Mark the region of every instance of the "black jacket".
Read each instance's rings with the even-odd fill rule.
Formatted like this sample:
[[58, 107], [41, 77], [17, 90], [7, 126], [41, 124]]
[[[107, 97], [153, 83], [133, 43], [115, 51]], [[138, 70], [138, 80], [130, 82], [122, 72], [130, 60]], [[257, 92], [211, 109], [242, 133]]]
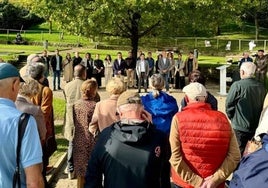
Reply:
[[[51, 61], [52, 70], [55, 71], [56, 71], [56, 67], [57, 63], [56, 56], [52, 56]], [[62, 70], [62, 57], [63, 56], [59, 55], [59, 66], [61, 72]]]
[[87, 168], [85, 188], [98, 188], [102, 187], [102, 174], [104, 174], [104, 188], [170, 188], [170, 167], [169, 160], [171, 152], [169, 142], [167, 136], [162, 132], [155, 129], [152, 125], [145, 123], [134, 125], [128, 125], [118, 122], [103, 130], [100, 135], [93, 151]]

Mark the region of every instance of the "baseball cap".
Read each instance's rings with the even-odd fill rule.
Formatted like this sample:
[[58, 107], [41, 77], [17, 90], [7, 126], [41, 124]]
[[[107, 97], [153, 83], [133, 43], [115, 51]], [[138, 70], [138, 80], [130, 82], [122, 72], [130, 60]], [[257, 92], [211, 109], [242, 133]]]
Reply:
[[201, 84], [197, 82], [192, 82], [194, 83], [191, 83], [183, 88], [183, 92], [191, 99], [194, 100], [197, 98], [195, 97], [204, 96], [206, 97], [207, 96], [207, 92], [205, 87]]
[[119, 97], [117, 101], [117, 107], [118, 107], [125, 104], [133, 104], [133, 103], [137, 104], [141, 104], [141, 99], [138, 93], [136, 92], [130, 91], [126, 91], [122, 93]]
[[25, 82], [24, 81], [20, 76], [18, 69], [16, 67], [9, 63], [0, 63], [0, 80], [12, 77], [20, 77], [21, 82]]

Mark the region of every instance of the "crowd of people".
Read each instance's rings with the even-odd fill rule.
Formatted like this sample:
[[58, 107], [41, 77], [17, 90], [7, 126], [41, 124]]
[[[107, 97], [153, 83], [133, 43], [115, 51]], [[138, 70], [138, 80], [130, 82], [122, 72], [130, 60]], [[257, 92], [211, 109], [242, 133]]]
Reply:
[[[1, 139], [0, 148], [0, 155], [3, 162], [0, 166], [0, 187], [11, 187], [13, 175], [16, 169], [16, 153], [20, 127], [19, 123], [20, 115], [24, 112], [31, 115], [22, 138], [20, 158], [22, 187], [50, 187], [46, 179], [46, 175], [49, 170], [49, 160], [51, 156], [57, 149], [55, 134], [53, 106], [53, 92], [50, 88], [47, 77], [52, 70], [53, 76], [53, 90], [62, 90], [66, 101], [64, 125], [63, 130], [64, 137], [69, 141], [66, 172], [69, 179], [77, 178], [77, 188], [101, 187], [114, 188], [134, 187], [145, 188], [168, 188], [172, 186], [179, 188], [224, 188], [227, 183], [229, 187], [263, 187], [268, 186], [266, 175], [268, 150], [268, 129], [267, 124], [268, 112], [265, 98], [267, 93], [262, 77], [263, 71], [267, 70], [267, 58], [261, 49], [253, 64], [253, 59], [246, 57], [240, 64], [240, 80], [232, 84], [226, 99], [226, 115], [218, 110], [218, 101], [205, 87], [206, 78], [198, 69], [198, 60], [191, 51], [185, 61], [179, 52], [177, 58], [173, 58], [173, 53], [162, 51], [155, 62], [152, 57], [152, 53], [148, 51], [148, 58], [140, 51], [137, 60], [133, 60], [133, 55], [130, 51], [127, 58], [123, 59], [121, 51], [117, 53], [117, 58], [113, 61], [110, 55], [107, 55], [103, 63], [98, 53], [92, 60], [90, 52], [85, 54], [85, 58], [81, 58], [78, 51], [73, 58], [68, 52], [64, 60], [57, 49], [50, 59], [45, 49], [42, 55], [32, 54], [27, 59], [27, 64], [19, 71], [12, 64], [0, 62], [0, 135]], [[248, 142], [254, 138], [263, 145], [258, 151], [244, 156], [244, 151]], [[103, 76], [107, 82], [105, 86], [110, 95], [106, 100], [101, 99], [98, 92]], [[180, 102], [168, 93], [170, 86], [179, 89], [186, 94]], [[61, 89], [61, 80], [62, 70], [66, 83], [65, 87]], [[233, 177], [229, 183], [225, 181], [232, 173]], [[141, 95], [141, 87], [146, 93]]]
[[[168, 93], [170, 86], [173, 88], [182, 90], [185, 85], [187, 79], [190, 72], [194, 70], [198, 69], [198, 61], [191, 50], [185, 59], [183, 59], [182, 54], [178, 52], [178, 57], [176, 58], [173, 51], [162, 51], [158, 56], [156, 60], [152, 57], [153, 53], [149, 51], [146, 56], [141, 50], [139, 53], [136, 60], [135, 60], [131, 51], [129, 51], [127, 57], [123, 58], [122, 52], [117, 52], [117, 57], [113, 60], [110, 54], [107, 54], [104, 60], [101, 59], [99, 54], [96, 54], [95, 59], [91, 58], [91, 53], [85, 53], [84, 58], [82, 58], [79, 52], [75, 52], [73, 58], [69, 52], [64, 59], [59, 53], [59, 49], [55, 50], [55, 55], [48, 56], [46, 49], [40, 57], [46, 68], [45, 73], [45, 78], [50, 74], [53, 78], [53, 91], [61, 90], [61, 75], [63, 75], [63, 80], [68, 83], [74, 79], [73, 73], [75, 65], [81, 64], [85, 66], [87, 71], [87, 79], [94, 77], [97, 81], [99, 89], [102, 85], [106, 86], [109, 80], [113, 77], [118, 77], [123, 81], [127, 88], [138, 88], [139, 93], [143, 87], [146, 93], [149, 85], [149, 78], [155, 73], [159, 73], [165, 78], [165, 88]], [[102, 83], [102, 77], [105, 77], [104, 82], [106, 83]]]

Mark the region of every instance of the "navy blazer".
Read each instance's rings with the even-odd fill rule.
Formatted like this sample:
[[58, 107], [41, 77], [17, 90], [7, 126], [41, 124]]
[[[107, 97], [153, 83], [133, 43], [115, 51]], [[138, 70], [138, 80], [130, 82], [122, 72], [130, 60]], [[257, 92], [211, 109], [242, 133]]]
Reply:
[[119, 66], [118, 58], [117, 60], [116, 58], [113, 64], [113, 67], [114, 75], [118, 75], [118, 71], [121, 71], [121, 75], [125, 75], [125, 73], [126, 63], [124, 59], [121, 59], [121, 62]]

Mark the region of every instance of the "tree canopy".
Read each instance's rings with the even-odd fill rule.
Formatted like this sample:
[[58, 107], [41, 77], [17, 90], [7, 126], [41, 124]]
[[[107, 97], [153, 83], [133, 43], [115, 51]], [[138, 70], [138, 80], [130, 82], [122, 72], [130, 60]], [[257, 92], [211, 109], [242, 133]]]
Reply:
[[[238, 1], [230, 0], [165, 0], [161, 1], [157, 0], [78, 0], [21, 0], [22, 4], [28, 8], [32, 12], [43, 18], [50, 23], [55, 22], [64, 32], [68, 32], [72, 34], [87, 36], [92, 38], [98, 36], [118, 36], [130, 39], [133, 47], [137, 45], [140, 38], [148, 35], [159, 36], [167, 36], [171, 37], [178, 36], [213, 36], [221, 34], [221, 27], [227, 24], [236, 22], [239, 23], [245, 17], [256, 14], [259, 19], [261, 13], [264, 14], [267, 9], [268, 0], [242, 0]], [[255, 20], [257, 30], [260, 23]]]

